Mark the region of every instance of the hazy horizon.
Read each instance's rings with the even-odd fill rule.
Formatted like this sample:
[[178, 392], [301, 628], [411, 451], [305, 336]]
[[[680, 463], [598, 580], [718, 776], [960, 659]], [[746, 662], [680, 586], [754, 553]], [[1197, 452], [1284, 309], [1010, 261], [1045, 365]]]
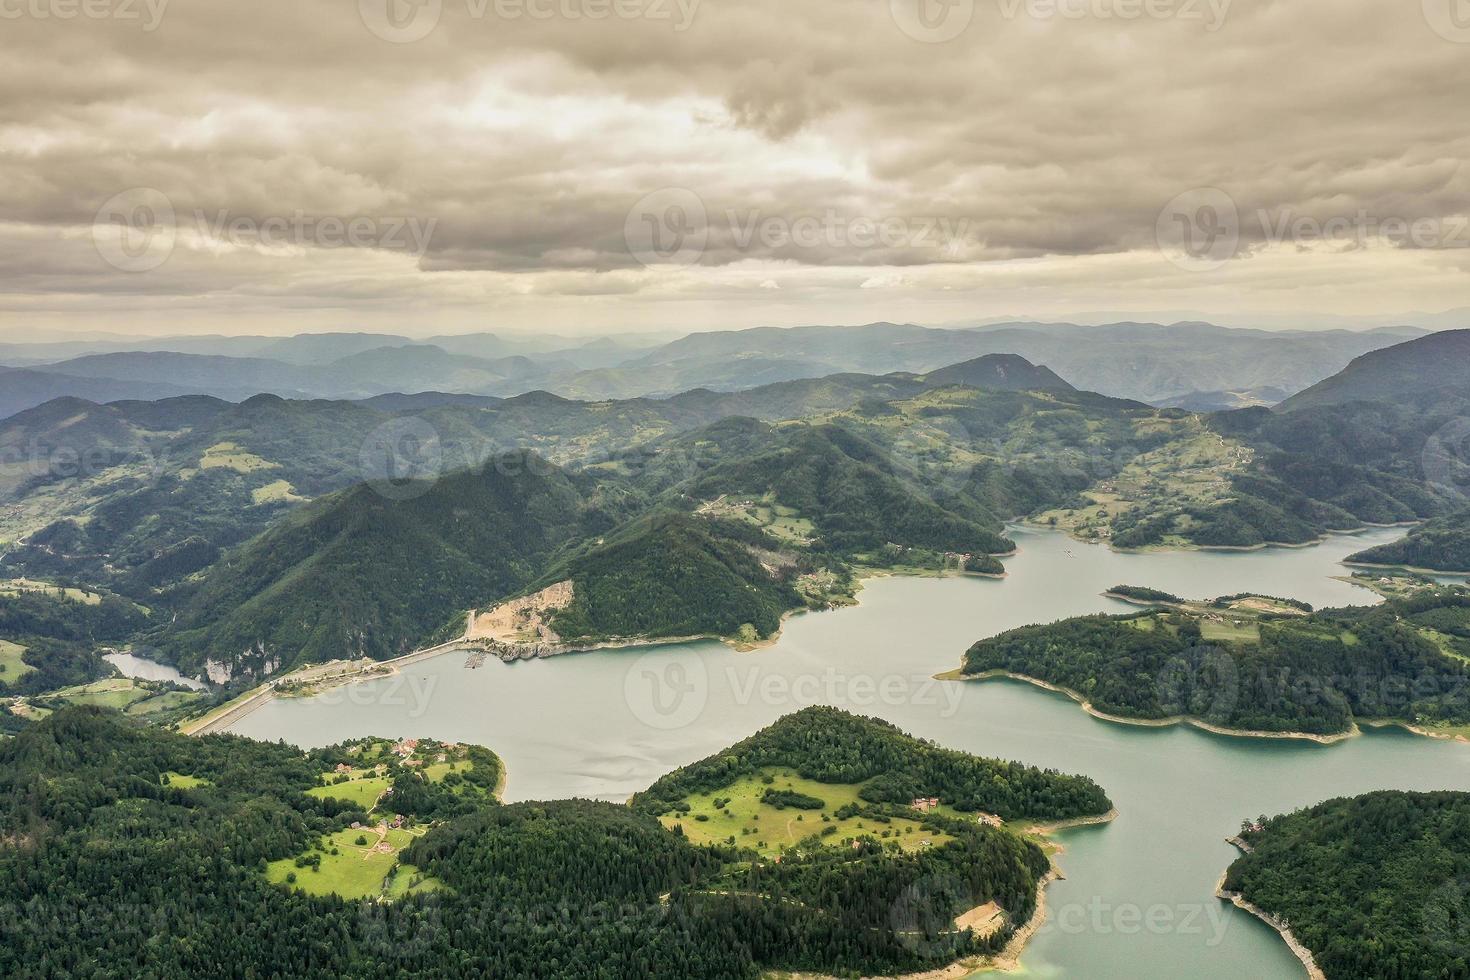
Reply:
[[[563, 338], [575, 342], [605, 340], [658, 344], [696, 333], [731, 332], [756, 329], [851, 328], [887, 323], [939, 330], [982, 329], [1012, 325], [1041, 326], [1069, 324], [1084, 327], [1134, 323], [1164, 327], [1201, 323], [1233, 330], [1322, 333], [1336, 331], [1363, 332], [1419, 329], [1429, 331], [1470, 328], [1470, 311], [1447, 310], [1439, 314], [1422, 314], [1380, 318], [1335, 318], [1330, 322], [1284, 324], [1250, 318], [1213, 317], [1199, 314], [1161, 317], [1156, 313], [1077, 314], [1073, 317], [1049, 319], [1013, 317], [941, 323], [923, 323], [900, 319], [839, 323], [753, 323], [741, 326], [694, 325], [687, 329], [604, 328], [548, 330], [519, 326], [492, 326], [440, 331], [407, 328], [374, 330], [353, 326], [336, 328], [296, 329], [289, 323], [279, 323], [277, 330], [184, 330], [134, 334], [90, 329], [29, 331], [23, 338], [0, 334], [0, 342], [12, 344], [134, 344], [189, 338], [288, 337], [339, 334], [373, 335], [424, 342], [435, 338], [490, 334], [529, 342], [539, 337]], [[1464, 326], [1415, 322], [1456, 316], [1462, 312]]]

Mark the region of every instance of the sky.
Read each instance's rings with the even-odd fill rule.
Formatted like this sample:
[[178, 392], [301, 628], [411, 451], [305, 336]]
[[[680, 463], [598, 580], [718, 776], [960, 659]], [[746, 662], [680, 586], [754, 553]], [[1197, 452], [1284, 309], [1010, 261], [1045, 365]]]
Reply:
[[887, 320], [954, 324], [1008, 317], [1062, 320], [1085, 311], [1193, 311], [1225, 321], [1280, 326], [1470, 308], [1470, 126], [1470, 0], [251, 0], [0, 0], [0, 340], [82, 331], [137, 335], [371, 330], [420, 335], [477, 330], [661, 331]]

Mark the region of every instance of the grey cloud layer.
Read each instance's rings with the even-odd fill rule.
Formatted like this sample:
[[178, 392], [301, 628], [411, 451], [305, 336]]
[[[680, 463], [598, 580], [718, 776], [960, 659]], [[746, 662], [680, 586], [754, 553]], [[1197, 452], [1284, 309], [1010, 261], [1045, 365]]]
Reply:
[[[189, 228], [223, 213], [251, 224], [290, 215], [419, 219], [435, 223], [424, 255], [374, 269], [407, 282], [417, 273], [485, 272], [484, 289], [583, 296], [683, 290], [691, 270], [645, 270], [625, 238], [630, 206], [659, 187], [693, 190], [705, 209], [700, 270], [759, 261], [804, 283], [802, 270], [850, 270], [849, 289], [868, 281], [864, 268], [972, 267], [997, 261], [1153, 251], [1160, 207], [1188, 188], [1219, 186], [1239, 205], [1242, 256], [1269, 277], [1259, 254], [1278, 216], [1447, 219], [1470, 212], [1470, 131], [1463, 125], [1463, 94], [1470, 89], [1470, 48], [1435, 34], [1416, 3], [1369, 0], [1235, 0], [1214, 26], [1183, 14], [1208, 4], [1176, 0], [1172, 17], [1121, 19], [1126, 0], [1069, 0], [1086, 17], [1036, 16], [1045, 4], [979, 0], [966, 30], [946, 44], [920, 43], [898, 29], [888, 0], [657, 0], [628, 0], [640, 16], [568, 17], [596, 0], [556, 0], [551, 19], [463, 0], [445, 0], [435, 29], [417, 43], [390, 43], [371, 33], [353, 2], [167, 2], [153, 31], [134, 19], [9, 16], [67, 0], [0, 0], [0, 222], [10, 292], [227, 292], [263, 275], [282, 293], [358, 294], [361, 286], [316, 280], [309, 257], [290, 265], [180, 236], [188, 255], [140, 281], [119, 285], [83, 249], [99, 204], [139, 185], [163, 190]], [[916, 242], [926, 221], [949, 229]], [[515, 287], [500, 276], [541, 276]]]

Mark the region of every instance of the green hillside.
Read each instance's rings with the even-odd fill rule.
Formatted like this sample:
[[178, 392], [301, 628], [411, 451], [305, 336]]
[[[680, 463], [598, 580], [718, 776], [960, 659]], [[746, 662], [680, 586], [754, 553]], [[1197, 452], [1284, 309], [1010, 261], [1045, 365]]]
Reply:
[[1346, 561], [1378, 565], [1392, 565], [1448, 572], [1470, 572], [1470, 510], [1463, 510], [1454, 514], [1432, 520], [1412, 530], [1401, 540], [1353, 554]]
[[[677, 489], [685, 495], [706, 502], [728, 497], [755, 500], [792, 511], [795, 518], [809, 522], [816, 547], [847, 555], [875, 550], [889, 544], [943, 551], [1000, 555], [1014, 550], [1014, 544], [1001, 534], [1001, 522], [971, 494], [954, 493], [937, 502], [926, 495], [920, 475], [905, 467], [905, 461], [856, 432], [836, 424], [745, 425], [733, 420], [681, 440], [695, 457], [711, 456], [714, 462]], [[735, 441], [737, 450], [720, 452]]]
[[772, 553], [780, 546], [754, 527], [674, 513], [660, 513], [632, 522], [546, 577], [547, 581], [572, 580], [575, 600], [551, 619], [554, 629], [564, 640], [581, 641], [613, 637], [738, 636], [753, 639], [769, 636], [778, 629], [782, 613], [805, 604], [793, 587], [795, 564], [784, 569], [762, 565], [761, 552]]
[[1470, 390], [1470, 330], [1450, 330], [1431, 334], [1357, 357], [1344, 370], [1293, 396], [1277, 407], [1279, 411], [1291, 412], [1304, 408], [1355, 402], [1394, 402], [1405, 395], [1444, 388], [1463, 393]]
[[1247, 819], [1240, 837], [1251, 850], [1230, 865], [1222, 886], [1288, 924], [1293, 935], [1309, 949], [1328, 980], [1368, 977], [1456, 977], [1465, 975], [1464, 923], [1470, 916], [1470, 842], [1465, 829], [1470, 823], [1470, 794], [1458, 792], [1381, 792], [1330, 800], [1281, 817]]
[[409, 499], [393, 499], [364, 484], [315, 503], [231, 554], [212, 569], [194, 594], [181, 605], [178, 624], [159, 645], [180, 665], [198, 671], [209, 658], [261, 674], [307, 662], [365, 655], [379, 660], [408, 652], [457, 613], [524, 587], [542, 572], [552, 553], [599, 523], [599, 511], [586, 483], [529, 454], [510, 454], [476, 471], [462, 471], [426, 485]]
[[1470, 671], [1470, 591], [1452, 589], [1426, 592], [1373, 607], [1353, 607], [1308, 615], [1272, 600], [1235, 597], [1169, 611], [1116, 616], [1088, 616], [1021, 628], [975, 643], [964, 656], [962, 675], [979, 679], [1008, 673], [1041, 680], [1074, 693], [1098, 711], [1126, 719], [1149, 721], [1190, 718], [1235, 731], [1298, 732], [1327, 736], [1351, 732], [1356, 721], [1391, 721], [1454, 733], [1470, 727]]

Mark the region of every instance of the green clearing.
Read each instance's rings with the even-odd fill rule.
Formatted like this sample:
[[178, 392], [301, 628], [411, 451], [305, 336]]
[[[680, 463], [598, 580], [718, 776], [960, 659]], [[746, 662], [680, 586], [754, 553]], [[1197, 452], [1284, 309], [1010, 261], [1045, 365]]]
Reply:
[[6, 640], [0, 640], [0, 683], [11, 684], [35, 670], [33, 666], [23, 661], [22, 656], [27, 648]]
[[87, 684], [63, 689], [47, 694], [45, 699], [51, 707], [57, 707], [56, 701], [72, 705], [95, 705], [124, 710], [134, 703], [154, 696], [152, 691], [139, 686], [130, 678], [108, 678]]
[[58, 598], [64, 598], [90, 605], [100, 605], [101, 595], [75, 588], [62, 587], [49, 583], [22, 578], [0, 580], [0, 595], [16, 595], [22, 592], [39, 593]]
[[234, 442], [220, 442], [206, 449], [199, 463], [201, 469], [223, 468], [246, 474], [261, 470], [278, 468], [279, 464], [267, 460], [243, 450]]
[[1227, 619], [1213, 620], [1206, 618], [1199, 623], [1203, 639], [1215, 642], [1235, 642], [1260, 643], [1260, 634], [1258, 622], [1246, 619], [1237, 620]]
[[[1417, 632], [1426, 639], [1435, 644], [1444, 655], [1463, 662], [1470, 662], [1470, 642], [1426, 627], [1417, 627]], [[1358, 639], [1354, 637], [1354, 645]]]
[[803, 546], [809, 544], [816, 533], [814, 521], [800, 516], [799, 510], [776, 503], [774, 493], [768, 493], [757, 499], [725, 497], [704, 504], [700, 509], [700, 513], [718, 517], [738, 519], [759, 527], [784, 544]]
[[391, 787], [391, 781], [388, 777], [377, 776], [361, 770], [357, 770], [349, 774], [349, 780], [341, 783], [331, 783], [308, 790], [307, 795], [319, 798], [333, 798], [358, 805], [365, 811], [370, 811], [385, 791]]
[[436, 891], [445, 887], [441, 881], [408, 864], [398, 864], [391, 874], [384, 889], [384, 895], [390, 900], [395, 900], [409, 895], [426, 893]]
[[[416, 891], [428, 891], [440, 885], [436, 880], [431, 886], [428, 879], [415, 883], [420, 874], [415, 868], [399, 869], [391, 883], [387, 880], [398, 864], [398, 854], [424, 832], [380, 827], [375, 828], [345, 829], [322, 838], [318, 848], [307, 852], [302, 857], [319, 856], [320, 867], [298, 866], [298, 858], [284, 858], [267, 864], [266, 878], [273, 883], [285, 884], [311, 895], [335, 894], [346, 900], [385, 895], [396, 897]], [[357, 844], [358, 839], [366, 839], [366, 845]], [[294, 874], [294, 882], [288, 877]]]
[[211, 781], [191, 775], [170, 770], [163, 774], [163, 784], [173, 787], [186, 790], [215, 785]]
[[126, 710], [127, 715], [145, 716], [183, 709], [198, 700], [202, 695], [198, 693], [177, 691], [167, 691], [130, 704]]
[[[423, 768], [422, 773], [425, 779], [432, 783], [442, 783], [448, 774], [455, 773], [462, 776], [472, 771], [475, 767], [474, 761], [467, 759], [431, 763]], [[484, 794], [472, 783], [462, 782], [452, 788], [457, 795], [479, 797]]]
[[[828, 784], [805, 779], [792, 772], [778, 768], [765, 770], [761, 775], [746, 777], [725, 788], [685, 798], [691, 812], [666, 814], [659, 819], [667, 826], [682, 825], [686, 837], [695, 844], [727, 842], [733, 836], [737, 844], [773, 856], [814, 834], [824, 834], [824, 840], [834, 845], [863, 836], [895, 840], [906, 850], [935, 846], [953, 839], [948, 835], [922, 829], [919, 820], [895, 818], [884, 824], [870, 815], [837, 819], [833, 812], [847, 804], [862, 803], [858, 796], [862, 784]], [[821, 799], [827, 804], [822, 810], [779, 809], [761, 801], [767, 790], [788, 790]], [[942, 806], [938, 811], [949, 816], [966, 817]], [[729, 800], [724, 806], [716, 810], [713, 800]], [[774, 777], [768, 785], [761, 777], [767, 775]]]

